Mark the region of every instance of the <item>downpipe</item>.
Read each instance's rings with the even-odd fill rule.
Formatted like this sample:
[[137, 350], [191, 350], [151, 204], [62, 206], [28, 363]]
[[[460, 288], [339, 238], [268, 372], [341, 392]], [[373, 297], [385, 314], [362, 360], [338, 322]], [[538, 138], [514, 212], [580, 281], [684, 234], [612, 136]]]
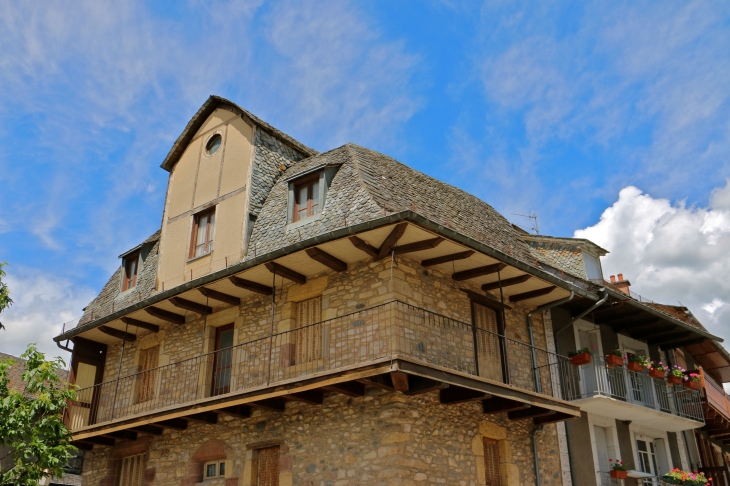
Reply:
[[536, 480], [536, 486], [541, 486], [540, 470], [539, 465], [539, 459], [537, 437], [537, 433], [544, 433], [544, 428], [542, 425], [533, 429], [532, 433], [532, 437], [534, 460]]
[[546, 304], [535, 309], [527, 314], [527, 324], [531, 348], [531, 354], [535, 384], [535, 390], [537, 393], [541, 393], [541, 385], [539, 377], [539, 372], [537, 366], [537, 360], [535, 348], [535, 343], [533, 331], [532, 316], [533, 313], [542, 312], [556, 306], [561, 305], [573, 299], [574, 295], [574, 291], [571, 291], [569, 296], [560, 300]]

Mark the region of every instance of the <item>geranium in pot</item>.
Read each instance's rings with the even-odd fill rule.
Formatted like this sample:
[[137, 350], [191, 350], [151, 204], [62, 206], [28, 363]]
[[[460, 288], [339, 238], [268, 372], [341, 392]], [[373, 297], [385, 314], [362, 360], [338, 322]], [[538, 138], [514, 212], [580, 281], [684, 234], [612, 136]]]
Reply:
[[667, 370], [667, 366], [660, 360], [657, 364], [652, 360], [649, 366], [649, 375], [653, 378], [660, 379], [664, 379]]
[[679, 385], [683, 382], [685, 375], [686, 370], [678, 365], [674, 365], [670, 373], [667, 378], [667, 382], [672, 385]]
[[690, 472], [680, 470], [679, 468], [673, 469], [662, 477], [662, 481], [667, 484], [690, 485], [696, 485], [700, 486], [708, 484], [708, 482], [712, 481], [712, 478], [708, 478], [702, 473], [698, 473], [694, 471]]
[[618, 460], [609, 459], [611, 468], [610, 473], [610, 478], [621, 479], [626, 479], [628, 476], [628, 472], [626, 467], [623, 461]]
[[637, 372], [642, 372], [649, 364], [649, 360], [645, 357], [637, 354], [633, 354], [628, 356], [628, 362], [627, 366], [629, 370]]
[[609, 367], [619, 366], [623, 366], [625, 357], [623, 355], [621, 351], [618, 347], [617, 346], [606, 355], [606, 365]]
[[571, 362], [574, 366], [578, 366], [590, 363], [592, 354], [590, 348], [582, 348], [584, 349], [579, 349], [573, 352], [569, 352], [568, 356]]
[[687, 388], [697, 390], [700, 388], [700, 376], [696, 373], [691, 373], [684, 377], [684, 386]]

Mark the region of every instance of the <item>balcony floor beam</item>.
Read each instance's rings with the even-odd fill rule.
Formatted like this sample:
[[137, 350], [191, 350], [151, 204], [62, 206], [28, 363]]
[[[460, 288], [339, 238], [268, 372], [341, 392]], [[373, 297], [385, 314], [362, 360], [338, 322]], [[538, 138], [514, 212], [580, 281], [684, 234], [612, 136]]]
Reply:
[[217, 424], [218, 420], [218, 415], [214, 412], [201, 412], [203, 413], [192, 414], [185, 417], [186, 419], [198, 422], [212, 424]]
[[487, 400], [493, 396], [484, 392], [467, 388], [463, 388], [456, 386], [450, 386], [450, 387], [440, 390], [439, 395], [439, 401], [443, 404], [450, 404], [450, 405], [474, 401]]
[[180, 418], [175, 418], [171, 419], [165, 420], [158, 422], [154, 424], [162, 427], [177, 430], [186, 430], [188, 426], [187, 420]]
[[281, 397], [285, 400], [290, 401], [295, 401], [312, 405], [322, 405], [324, 400], [323, 393], [316, 390], [309, 390], [307, 391], [299, 392], [288, 395]]
[[229, 415], [239, 418], [249, 418], [252, 412], [251, 407], [244, 405], [238, 405], [234, 406], [226, 407], [215, 410], [215, 412], [219, 413], [223, 413]]
[[329, 385], [322, 388], [327, 391], [339, 393], [348, 396], [356, 398], [364, 396], [365, 390], [365, 385], [358, 382], [355, 381], [351, 382], [346, 382], [335, 384]]
[[492, 414], [509, 412], [531, 408], [529, 404], [496, 396], [491, 399], [483, 401], [483, 413], [488, 414]]
[[151, 435], [160, 436], [163, 434], [163, 428], [152, 425], [139, 425], [137, 426], [132, 426], [129, 430], [147, 434]]

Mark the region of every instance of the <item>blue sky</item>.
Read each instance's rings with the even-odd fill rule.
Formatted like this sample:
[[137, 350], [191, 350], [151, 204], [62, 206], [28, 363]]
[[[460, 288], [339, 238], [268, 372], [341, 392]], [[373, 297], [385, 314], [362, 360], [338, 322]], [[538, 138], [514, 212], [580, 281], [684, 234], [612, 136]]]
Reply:
[[11, 328], [0, 341], [0, 350], [18, 353], [30, 339], [47, 344], [63, 322], [77, 316], [119, 263], [117, 256], [159, 228], [167, 173], [158, 167], [186, 123], [211, 93], [227, 97], [308, 145], [324, 151], [350, 141], [381, 151], [415, 168], [476, 194], [519, 225], [530, 221], [511, 214], [537, 212], [541, 233], [571, 236], [577, 231], [612, 251], [604, 261], [605, 274], [624, 272], [639, 292], [652, 299], [689, 305], [706, 325], [722, 336], [730, 316], [730, 285], [722, 280], [730, 267], [730, 190], [727, 186], [730, 156], [730, 4], [703, 2], [408, 2], [266, 2], [254, 0], [238, 2], [208, 1], [170, 2], [3, 2], [0, 6], [0, 241], [0, 260], [7, 260], [16, 305], [1, 319]]

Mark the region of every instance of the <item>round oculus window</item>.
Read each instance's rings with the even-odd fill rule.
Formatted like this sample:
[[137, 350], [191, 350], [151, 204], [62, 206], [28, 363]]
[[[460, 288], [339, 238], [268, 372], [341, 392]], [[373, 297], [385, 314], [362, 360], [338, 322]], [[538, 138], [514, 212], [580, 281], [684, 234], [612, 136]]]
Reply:
[[222, 142], [222, 138], [220, 134], [214, 134], [208, 141], [205, 148], [206, 154], [210, 156], [217, 152], [220, 147]]

